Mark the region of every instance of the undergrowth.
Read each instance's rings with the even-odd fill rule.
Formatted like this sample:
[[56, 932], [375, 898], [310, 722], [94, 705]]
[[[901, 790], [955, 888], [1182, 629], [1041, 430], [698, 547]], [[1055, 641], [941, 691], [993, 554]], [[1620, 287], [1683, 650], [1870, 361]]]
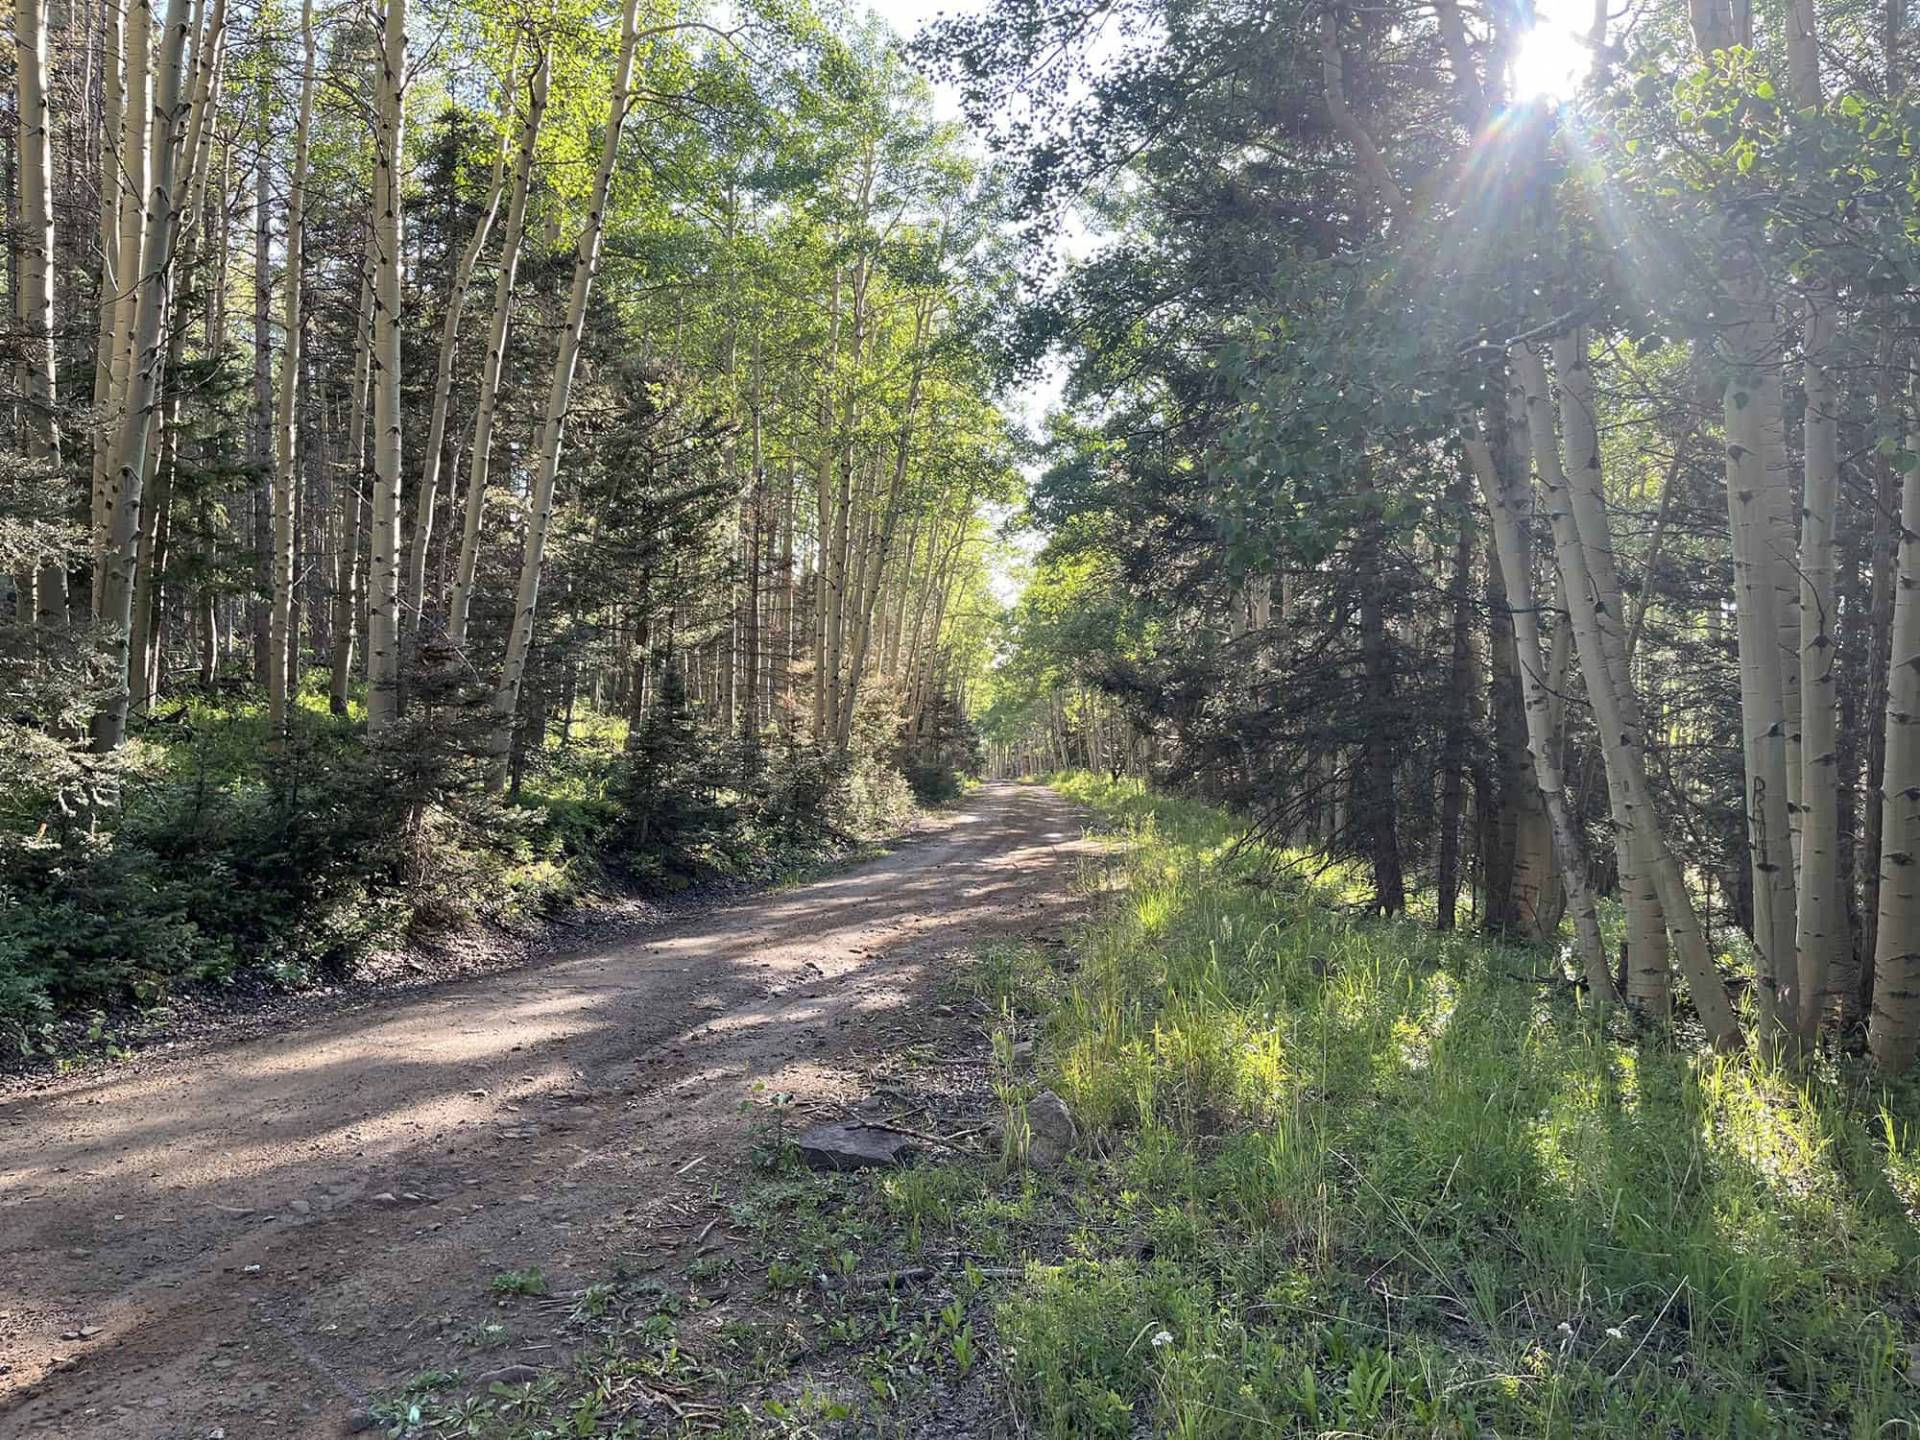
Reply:
[[1800, 1073], [1640, 1038], [1598, 1035], [1559, 986], [1538, 983], [1544, 957], [1477, 937], [1360, 917], [1336, 872], [1310, 878], [1267, 850], [1242, 846], [1228, 816], [1126, 784], [1075, 775], [1058, 785], [1125, 840], [1066, 993], [1050, 1007], [1045, 1066], [1105, 1157], [1083, 1171], [1079, 1204], [1105, 1210], [1067, 1264], [1036, 1266], [998, 1311], [1005, 1364], [1023, 1412], [1037, 1433], [1060, 1437], [1152, 1433], [1208, 1440], [1272, 1435], [1733, 1437], [1912, 1434], [1920, 1408], [1920, 1327], [1912, 1285], [1920, 1269], [1920, 1156], [1914, 1091], [1881, 1092], [1847, 1070]]
[[516, 763], [517, 790], [504, 798], [486, 793], [484, 739], [466, 709], [421, 706], [393, 739], [370, 745], [355, 713], [334, 717], [316, 681], [300, 692], [290, 738], [270, 744], [263, 704], [251, 697], [189, 697], [154, 717], [78, 792], [64, 773], [0, 792], [0, 1063], [112, 1044], [108, 1012], [143, 1020], [159, 1016], [182, 984], [293, 987], [348, 974], [373, 951], [431, 939], [476, 924], [518, 926], [592, 893], [664, 893], [711, 880], [767, 880], [896, 827], [912, 807], [906, 782], [873, 741], [842, 758], [781, 737], [751, 746], [718, 730], [671, 695], [649, 715], [639, 743], [629, 746], [627, 721], [582, 709]]

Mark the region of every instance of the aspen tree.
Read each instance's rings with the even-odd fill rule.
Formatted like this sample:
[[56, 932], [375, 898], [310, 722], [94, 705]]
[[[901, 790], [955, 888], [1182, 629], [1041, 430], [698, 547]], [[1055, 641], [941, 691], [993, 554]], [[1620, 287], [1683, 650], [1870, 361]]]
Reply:
[[1645, 844], [1643, 849], [1700, 1019], [1714, 1045], [1725, 1048], [1739, 1043], [1740, 1027], [1713, 960], [1680, 867], [1661, 834], [1638, 736], [1624, 721], [1599, 631], [1581, 543], [1567, 494], [1568, 484], [1560, 454], [1544, 366], [1535, 350], [1523, 342], [1510, 346], [1509, 359], [1522, 388], [1536, 468], [1546, 493], [1555, 537], [1556, 554], [1583, 673], [1588, 677], [1588, 695], [1604, 745], [1610, 772], [1617, 765], [1622, 778], [1627, 827]]
[[1787, 729], [1780, 669], [1779, 623], [1773, 579], [1762, 416], [1753, 390], [1737, 382], [1728, 385], [1725, 396], [1729, 517], [1735, 578], [1735, 614], [1738, 640], [1746, 809], [1754, 891], [1754, 938], [1761, 957], [1756, 994], [1764, 1022], [1770, 1027], [1788, 1020], [1797, 970], [1792, 949], [1797, 925], [1787, 777]]
[[549, 91], [550, 49], [544, 42], [537, 49], [531, 78], [527, 111], [519, 131], [513, 177], [496, 276], [490, 329], [474, 416], [460, 546], [447, 607], [446, 634], [451, 645], [464, 646], [481, 536], [485, 490], [490, 472], [492, 438], [510, 323], [517, 267], [520, 258], [534, 162]]
[[296, 467], [299, 456], [298, 418], [303, 347], [304, 213], [315, 84], [316, 50], [313, 22], [313, 0], [302, 0], [301, 37], [304, 60], [294, 137], [294, 155], [287, 202], [283, 307], [285, 337], [281, 355], [275, 422], [275, 460], [273, 480], [272, 596], [268, 669], [269, 731], [276, 742], [285, 736], [289, 726], [290, 650], [294, 578], [294, 497], [299, 479]]
[[127, 246], [123, 232], [120, 255], [140, 255], [132, 338], [137, 358], [130, 371], [115, 448], [117, 478], [110, 493], [106, 573], [100, 616], [107, 631], [106, 648], [113, 687], [92, 725], [95, 748], [110, 751], [124, 741], [131, 679], [130, 645], [142, 479], [147, 465], [165, 351], [163, 329], [169, 306], [172, 266], [168, 246], [174, 200], [175, 133], [182, 118], [183, 71], [190, 14], [188, 0], [169, 0], [155, 92], [156, 131], [151, 188], [139, 247]]
[[100, 263], [93, 399], [96, 418], [92, 427], [92, 474], [89, 540], [91, 572], [88, 614], [98, 615], [104, 582], [111, 447], [118, 431], [111, 419], [114, 359], [122, 288], [133, 282], [121, 275], [118, 256], [121, 212], [126, 200], [126, 176], [119, 163], [118, 140], [125, 89], [123, 67], [127, 9], [113, 0], [103, 0], [104, 29], [101, 76], [103, 121], [100, 165], [97, 175], [99, 195], [98, 244]]
[[[455, 267], [442, 326], [434, 374], [427, 441], [422, 456], [422, 470], [409, 556], [406, 601], [402, 614], [403, 628], [422, 624], [427, 606], [426, 573], [446, 438], [459, 336], [468, 292], [498, 215], [505, 187], [513, 87], [510, 78], [501, 85], [501, 133], [496, 144], [486, 203], [473, 232]], [[510, 54], [506, 71], [511, 77], [514, 61]]]
[[[49, 71], [46, 0], [15, 0], [16, 128], [20, 234], [18, 266], [17, 316], [20, 328], [19, 390], [24, 403], [29, 460], [44, 473], [44, 483], [60, 484], [61, 438], [56, 412], [58, 386], [54, 333], [54, 281], [55, 225], [51, 199], [51, 119], [46, 88]], [[34, 583], [33, 621], [43, 632], [64, 630], [68, 623], [66, 568], [56, 559], [42, 564]]]
[[881, 584], [901, 514], [908, 474], [915, 419], [918, 410], [926, 360], [925, 345], [932, 316], [930, 298], [923, 297], [916, 303], [914, 328], [911, 341], [913, 360], [896, 442], [894, 466], [875, 541], [859, 572], [853, 639], [844, 696], [837, 703], [840, 718], [835, 740], [842, 754], [849, 748], [861, 680], [866, 670], [874, 620]]
[[[143, 713], [156, 701], [161, 679], [161, 572], [166, 563], [182, 401], [178, 388], [163, 386], [166, 411], [161, 418], [162, 442], [153, 448], [145, 477], [130, 648], [133, 705]], [[203, 17], [196, 12], [194, 52], [189, 63], [193, 75], [184, 148], [176, 164], [185, 203], [176, 205], [167, 244], [178, 275], [191, 274], [198, 254], [199, 228], [210, 170], [208, 128], [217, 99], [218, 77], [225, 39], [226, 0], [211, 0]], [[176, 374], [185, 354], [189, 327], [184, 313], [172, 322], [162, 376]]]
[[[1800, 787], [1796, 810], [1799, 822], [1796, 944], [1798, 992], [1796, 1021], [1802, 1041], [1813, 1041], [1825, 1014], [1835, 1006], [1830, 983], [1848, 961], [1850, 946], [1840, 860], [1836, 611], [1836, 518], [1839, 501], [1839, 417], [1843, 396], [1832, 369], [1838, 334], [1837, 301], [1830, 288], [1816, 285], [1809, 289], [1806, 305], [1803, 376], [1805, 407], [1803, 442], [1804, 478], [1798, 562], [1799, 612]], [[1789, 0], [1786, 16], [1789, 98], [1800, 115], [1816, 114], [1824, 103], [1814, 0]]]
[[[1559, 383], [1562, 442], [1565, 448], [1569, 506], [1579, 537], [1595, 620], [1607, 666], [1603, 673], [1586, 672], [1587, 686], [1611, 685], [1629, 734], [1616, 743], [1644, 745], [1644, 725], [1639, 698], [1629, 670], [1626, 622], [1605, 499], [1594, 396], [1584, 331], [1577, 328], [1554, 339], [1553, 349]], [[1651, 873], [1652, 862], [1644, 833], [1631, 823], [1632, 807], [1611, 748], [1615, 738], [1607, 737], [1606, 764], [1622, 895], [1627, 915], [1627, 999], [1651, 1018], [1664, 1022], [1669, 1004], [1670, 971], [1665, 920]]]
[[137, 311], [145, 276], [142, 252], [149, 201], [149, 134], [154, 106], [151, 59], [152, 0], [128, 0], [124, 31], [124, 79], [117, 140], [113, 147], [117, 201], [114, 251], [116, 282], [108, 348], [108, 385], [103, 414], [107, 415], [106, 454], [101, 470], [101, 492], [96, 505], [94, 608], [96, 618], [111, 623], [107, 592], [112, 564], [113, 534], [122, 481], [122, 455]]
[[633, 100], [632, 81], [639, 39], [638, 0], [626, 0], [620, 44], [598, 166], [594, 177], [583, 227], [576, 244], [574, 270], [565, 325], [560, 334], [551, 376], [530, 500], [516, 601], [499, 683], [493, 702], [493, 739], [487, 786], [497, 792], [506, 788], [515, 718], [533, 635], [545, 545], [552, 512], [566, 416], [583, 335], [588, 301], [602, 252], [609, 187], [619, 152], [622, 128]]
[[370, 398], [374, 259], [370, 233], [360, 269], [354, 333], [354, 364], [351, 376], [346, 433], [342, 440], [338, 516], [339, 541], [335, 552], [329, 688], [329, 710], [336, 715], [348, 714], [356, 636], [364, 587], [361, 557], [368, 507], [366, 463], [367, 417]]
[[[1906, 1071], [1920, 1051], [1920, 465], [1910, 460], [1902, 476], [1895, 593], [1885, 716], [1885, 767], [1880, 799], [1883, 813], [1873, 998], [1868, 1035], [1874, 1062], [1883, 1075]], [[1908, 439], [1908, 451], [1920, 455], [1920, 426]]]
[[374, 214], [374, 271], [371, 362], [373, 407], [373, 484], [368, 606], [368, 729], [374, 736], [393, 728], [400, 718], [400, 636], [402, 440], [401, 269], [404, 263], [402, 208], [405, 92], [409, 81], [407, 45], [407, 0], [385, 0], [376, 100]]

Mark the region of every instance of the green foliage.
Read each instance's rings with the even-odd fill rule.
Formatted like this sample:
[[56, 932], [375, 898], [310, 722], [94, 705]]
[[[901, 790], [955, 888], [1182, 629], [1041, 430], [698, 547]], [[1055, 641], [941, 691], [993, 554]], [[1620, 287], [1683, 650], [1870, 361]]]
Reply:
[[407, 727], [390, 741], [370, 749], [352, 719], [326, 715], [323, 695], [306, 693], [289, 743], [270, 747], [261, 706], [193, 701], [173, 711], [102, 768], [60, 746], [10, 798], [10, 827], [0, 833], [0, 1056], [56, 1049], [56, 1019], [90, 1007], [158, 1007], [183, 983], [297, 985], [348, 975], [370, 952], [479, 923], [517, 923], [607, 884], [673, 889], [710, 877], [762, 878], [900, 823], [911, 806], [903, 779], [871, 750], [837, 759], [804, 744], [743, 757], [688, 708], [670, 671], [637, 745], [600, 717], [582, 715], [575, 741], [539, 752], [517, 804], [486, 795], [480, 783], [481, 742], [470, 708], [421, 679]]
[[1112, 1156], [1074, 1203], [1084, 1218], [1080, 1258], [1034, 1271], [999, 1313], [1020, 1406], [1042, 1434], [1132, 1433], [1141, 1416], [1155, 1433], [1192, 1436], [1564, 1434], [1714, 1436], [1884, 1433], [1920, 1404], [1908, 1361], [1916, 1336], [1899, 1300], [1920, 1273], [1914, 1178], [1920, 1095], [1873, 1090], [1850, 1072], [1797, 1076], [1748, 1058], [1686, 1053], [1595, 1033], [1569, 1004], [1538, 985], [1528, 952], [1352, 915], [1344, 876], [1305, 880], [1281, 853], [1234, 844], [1238, 827], [1218, 811], [1080, 775], [1062, 785], [1128, 839], [1101, 887], [1110, 893], [1080, 947], [1081, 967], [1049, 1019], [1051, 1080]]

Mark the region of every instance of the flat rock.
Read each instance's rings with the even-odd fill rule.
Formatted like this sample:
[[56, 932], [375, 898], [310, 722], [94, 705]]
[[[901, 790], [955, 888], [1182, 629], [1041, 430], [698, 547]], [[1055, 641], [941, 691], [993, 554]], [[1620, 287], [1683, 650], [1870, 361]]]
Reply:
[[915, 1147], [911, 1137], [881, 1127], [841, 1123], [818, 1125], [803, 1133], [797, 1142], [802, 1157], [811, 1168], [818, 1170], [848, 1170], [894, 1166], [905, 1163], [914, 1153]]

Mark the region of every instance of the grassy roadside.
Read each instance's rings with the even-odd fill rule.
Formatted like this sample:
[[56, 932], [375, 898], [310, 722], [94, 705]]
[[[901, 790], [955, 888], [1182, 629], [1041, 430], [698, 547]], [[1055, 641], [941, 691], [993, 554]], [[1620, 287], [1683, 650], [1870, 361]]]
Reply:
[[[494, 1395], [486, 1422], [452, 1429], [457, 1402], [429, 1398], [415, 1413], [431, 1433], [512, 1436], [625, 1433], [1133, 1436], [1902, 1436], [1920, 1417], [1920, 1136], [1916, 1093], [1877, 1091], [1847, 1072], [1793, 1073], [1592, 1031], [1537, 953], [1356, 916], [1336, 874], [1302, 879], [1259, 850], [1233, 850], [1234, 823], [1210, 808], [1080, 776], [1059, 785], [1123, 843], [1083, 880], [1106, 895], [1069, 957], [1013, 946], [988, 951], [956, 982], [994, 1046], [991, 1089], [975, 1098], [1010, 1122], [1042, 1086], [1066, 1098], [1086, 1139], [1077, 1159], [1047, 1174], [990, 1153], [878, 1176], [811, 1176], [784, 1162], [777, 1136], [729, 1214], [741, 1248], [731, 1318], [693, 1325], [703, 1256], [638, 1328], [593, 1333], [590, 1362], [538, 1378], [543, 1397]], [[672, 1358], [679, 1412], [571, 1411], [640, 1353]]]

